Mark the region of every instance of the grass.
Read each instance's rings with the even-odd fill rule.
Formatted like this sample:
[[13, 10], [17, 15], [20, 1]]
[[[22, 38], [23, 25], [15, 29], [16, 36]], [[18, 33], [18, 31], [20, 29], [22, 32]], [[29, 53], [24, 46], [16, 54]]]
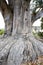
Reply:
[[36, 38], [40, 39], [40, 35], [39, 37], [38, 33], [36, 33], [32, 32], [35, 37]]
[[35, 37], [35, 38], [39, 39], [43, 39], [43, 32], [40, 32], [36, 33], [32, 32]]
[[4, 29], [0, 29], [0, 35], [4, 34]]

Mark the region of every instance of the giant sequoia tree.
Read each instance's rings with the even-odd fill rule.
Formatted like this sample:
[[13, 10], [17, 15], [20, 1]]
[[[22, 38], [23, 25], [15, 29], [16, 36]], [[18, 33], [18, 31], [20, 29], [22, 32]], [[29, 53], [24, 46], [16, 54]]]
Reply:
[[[5, 22], [5, 35], [6, 35], [9, 36], [9, 37], [7, 37], [3, 39], [4, 38], [0, 39], [1, 44], [0, 42], [0, 65], [29, 65], [27, 64], [31, 62], [34, 63], [38, 62], [38, 58], [41, 56], [43, 56], [43, 44], [39, 41], [35, 39], [32, 35], [31, 30], [31, 21], [30, 10], [29, 6], [30, 8], [30, 0], [8, 0], [8, 5], [6, 1], [7, 0], [0, 0], [0, 9], [4, 18]], [[14, 35], [10, 37], [10, 36], [8, 35], [12, 35], [10, 34]]]

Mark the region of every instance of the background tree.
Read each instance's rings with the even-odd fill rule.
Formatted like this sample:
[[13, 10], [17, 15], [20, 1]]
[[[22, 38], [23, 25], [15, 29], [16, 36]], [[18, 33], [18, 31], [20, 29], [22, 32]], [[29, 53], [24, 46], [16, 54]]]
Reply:
[[[38, 13], [40, 10], [41, 8], [43, 11], [43, 0], [33, 0], [33, 3], [36, 3], [34, 4], [33, 5], [34, 9], [33, 7], [32, 14], [32, 21], [35, 21]], [[39, 9], [36, 13], [36, 11], [39, 7]], [[36, 7], [34, 7], [34, 6], [35, 6]]]

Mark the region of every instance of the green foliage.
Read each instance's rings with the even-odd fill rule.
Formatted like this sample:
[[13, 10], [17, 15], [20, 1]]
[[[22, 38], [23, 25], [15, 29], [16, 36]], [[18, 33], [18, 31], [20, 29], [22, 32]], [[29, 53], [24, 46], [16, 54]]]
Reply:
[[0, 35], [4, 34], [4, 30], [2, 29], [0, 29]]
[[36, 13], [35, 9], [32, 11], [33, 15], [36, 15]]
[[[41, 28], [43, 31], [43, 16], [41, 19]], [[38, 34], [42, 39], [43, 37], [43, 32], [38, 32]]]
[[42, 24], [41, 22], [41, 29], [43, 29], [43, 16], [41, 19]]
[[33, 2], [35, 2], [37, 7], [38, 7], [42, 8], [43, 6], [43, 1], [41, 0], [33, 0]]
[[37, 34], [39, 33], [36, 33], [32, 32], [35, 38], [39, 38], [41, 37]]
[[42, 23], [43, 21], [43, 16], [41, 19]]
[[43, 29], [43, 23], [41, 23], [41, 29]]
[[43, 32], [38, 32], [38, 34], [42, 39], [43, 35]]

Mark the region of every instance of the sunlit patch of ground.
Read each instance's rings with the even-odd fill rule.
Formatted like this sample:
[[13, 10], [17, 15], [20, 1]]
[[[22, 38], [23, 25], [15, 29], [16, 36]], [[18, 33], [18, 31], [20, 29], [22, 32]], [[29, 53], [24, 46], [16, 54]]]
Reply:
[[29, 62], [23, 63], [20, 65], [43, 65], [43, 56], [39, 57], [38, 58], [35, 62]]

